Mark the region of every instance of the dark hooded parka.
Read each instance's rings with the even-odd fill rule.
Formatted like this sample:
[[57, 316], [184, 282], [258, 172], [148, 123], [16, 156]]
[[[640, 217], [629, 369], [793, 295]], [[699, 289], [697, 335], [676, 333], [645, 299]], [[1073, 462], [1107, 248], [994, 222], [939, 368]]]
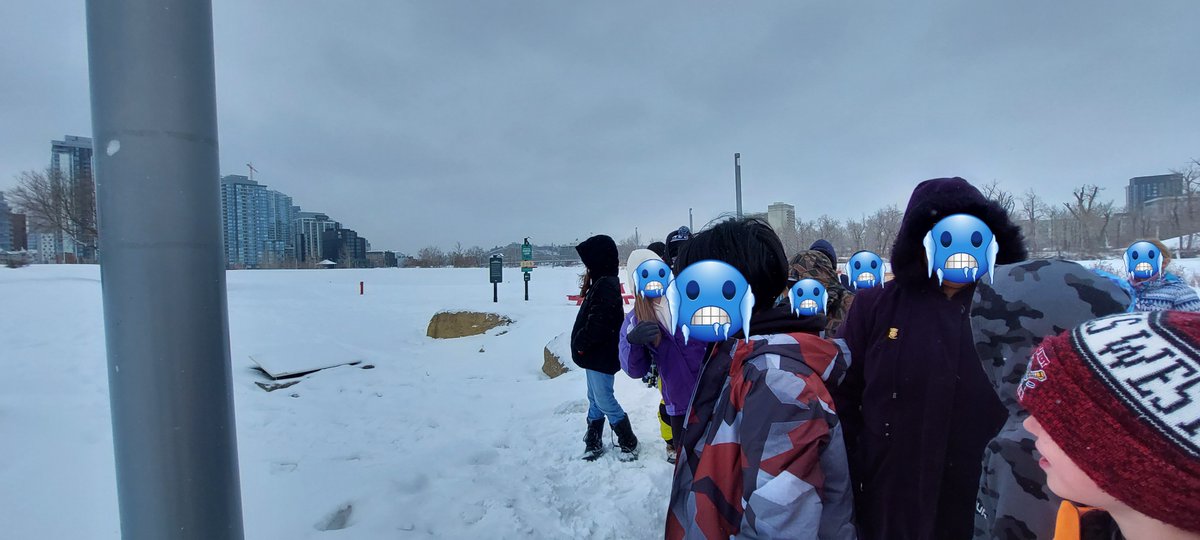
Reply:
[[571, 334], [572, 358], [579, 367], [611, 375], [620, 370], [618, 351], [618, 335], [624, 316], [624, 311], [618, 273], [618, 249], [611, 237], [604, 235], [590, 237], [575, 247], [586, 267], [591, 281], [577, 315]]
[[1013, 224], [1005, 211], [961, 178], [927, 180], [916, 187], [909, 202], [891, 255], [894, 278], [883, 287], [859, 291], [840, 331], [854, 359], [843, 383], [833, 393], [844, 426], [854, 484], [859, 537], [866, 540], [963, 539], [972, 537], [974, 508], [984, 447], [1005, 422], [1006, 413], [983, 370], [973, 345], [969, 314], [975, 284], [967, 285], [949, 298], [929, 271], [923, 240], [939, 220], [958, 213], [974, 215], [988, 225], [998, 242], [997, 265], [1025, 260], [1026, 253], [1019, 228]]

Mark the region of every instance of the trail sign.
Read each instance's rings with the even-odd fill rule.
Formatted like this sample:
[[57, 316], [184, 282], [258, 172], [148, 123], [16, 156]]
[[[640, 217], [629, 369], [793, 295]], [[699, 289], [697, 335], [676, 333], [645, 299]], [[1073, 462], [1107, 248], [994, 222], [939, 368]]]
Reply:
[[532, 246], [527, 237], [521, 248], [522, 259], [521, 266], [521, 271], [527, 273], [532, 272], [534, 265], [532, 258]]
[[492, 255], [489, 261], [490, 281], [493, 285], [493, 302], [498, 304], [498, 284], [503, 281], [503, 258], [499, 255]]
[[527, 236], [522, 245], [521, 251], [522, 255], [521, 268], [525, 285], [525, 301], [528, 301], [528, 292], [529, 282], [531, 278], [531, 273], [534, 268], [534, 262], [532, 259], [532, 246]]
[[490, 281], [494, 284], [503, 282], [503, 258], [499, 255], [492, 255], [489, 262], [490, 274]]

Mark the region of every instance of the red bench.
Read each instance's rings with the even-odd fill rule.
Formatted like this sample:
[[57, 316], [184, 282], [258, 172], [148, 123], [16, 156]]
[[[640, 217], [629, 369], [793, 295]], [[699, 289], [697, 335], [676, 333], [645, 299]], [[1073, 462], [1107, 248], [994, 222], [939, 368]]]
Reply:
[[[628, 305], [630, 302], [635, 300], [635, 295], [626, 293], [624, 284], [621, 284], [621, 293], [624, 304]], [[575, 302], [577, 306], [582, 304], [584, 297], [576, 294], [577, 295], [567, 295], [567, 300]]]

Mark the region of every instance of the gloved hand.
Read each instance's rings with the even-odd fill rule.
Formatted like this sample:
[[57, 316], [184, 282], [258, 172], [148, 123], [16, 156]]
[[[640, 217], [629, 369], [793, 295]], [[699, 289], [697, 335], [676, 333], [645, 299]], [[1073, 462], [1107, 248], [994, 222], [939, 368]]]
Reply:
[[660, 332], [657, 323], [651, 322], [640, 322], [632, 329], [627, 333], [626, 338], [630, 344], [639, 345], [649, 345], [658, 337]]

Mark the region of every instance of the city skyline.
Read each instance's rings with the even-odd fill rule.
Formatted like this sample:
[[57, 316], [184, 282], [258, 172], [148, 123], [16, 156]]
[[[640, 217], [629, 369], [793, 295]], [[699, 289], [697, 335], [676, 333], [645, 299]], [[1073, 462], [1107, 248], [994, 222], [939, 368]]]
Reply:
[[[733, 206], [733, 152], [742, 153], [743, 207], [757, 210], [779, 200], [795, 203], [797, 215], [848, 218], [891, 204], [903, 207], [915, 183], [932, 177], [960, 175], [979, 185], [996, 179], [1016, 194], [1035, 187], [1048, 201], [1068, 201], [1072, 187], [1087, 183], [1106, 187], [1105, 198], [1120, 201], [1127, 178], [1168, 172], [1200, 156], [1200, 103], [1193, 99], [1200, 74], [1189, 68], [1200, 46], [1191, 22], [1200, 18], [1200, 3], [1176, 0], [1144, 5], [1090, 1], [945, 4], [871, 1], [850, 5], [810, 2], [765, 6], [616, 3], [599, 7], [533, 4], [491, 5], [366, 3], [347, 6], [222, 0], [213, 4], [222, 169], [230, 175], [252, 161], [272, 185], [298, 199], [319, 201], [330, 215], [352, 216], [380, 244], [409, 254], [425, 246], [496, 245], [527, 236], [543, 243], [566, 243], [592, 232], [622, 237], [637, 229], [662, 234], [685, 223], [692, 207], [697, 228]], [[0, 130], [0, 190], [20, 171], [41, 167], [42, 141], [60, 132], [91, 133], [82, 4], [19, 3], [6, 6], [0, 27], [15, 45], [0, 52], [0, 69], [21, 75], [22, 84], [0, 88], [6, 123]]]

